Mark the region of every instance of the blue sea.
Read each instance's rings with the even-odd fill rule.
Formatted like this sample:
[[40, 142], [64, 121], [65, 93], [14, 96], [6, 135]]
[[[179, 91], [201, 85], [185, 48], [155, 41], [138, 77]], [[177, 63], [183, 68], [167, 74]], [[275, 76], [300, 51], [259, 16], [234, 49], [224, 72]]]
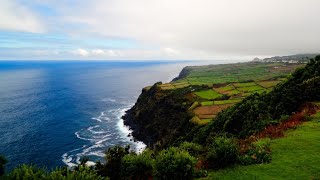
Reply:
[[93, 61], [0, 61], [0, 154], [4, 155], [9, 162], [6, 168], [10, 169], [20, 164], [31, 164], [50, 169], [59, 166], [73, 166], [77, 164], [82, 156], [88, 156], [92, 162], [102, 160], [106, 149], [115, 145], [125, 145], [130, 144], [133, 150], [138, 151], [146, 146], [141, 142], [135, 142], [128, 135], [131, 131], [124, 126], [121, 118], [127, 109], [133, 106], [139, 95], [142, 88], [160, 81], [167, 82], [175, 78], [184, 66], [199, 64], [199, 62], [118, 62]]

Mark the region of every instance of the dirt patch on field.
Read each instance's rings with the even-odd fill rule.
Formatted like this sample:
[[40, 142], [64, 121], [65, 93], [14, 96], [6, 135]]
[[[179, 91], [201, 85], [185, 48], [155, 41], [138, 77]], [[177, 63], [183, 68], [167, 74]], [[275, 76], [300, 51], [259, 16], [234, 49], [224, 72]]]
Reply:
[[212, 119], [217, 116], [215, 115], [198, 115], [200, 119]]
[[224, 105], [219, 105], [220, 109], [223, 110], [228, 108], [229, 107], [235, 105], [233, 104], [222, 104]]
[[217, 113], [221, 111], [221, 108], [219, 106], [215, 105], [211, 106], [205, 106], [197, 107], [194, 111], [195, 114], [200, 115], [214, 115], [219, 114]]

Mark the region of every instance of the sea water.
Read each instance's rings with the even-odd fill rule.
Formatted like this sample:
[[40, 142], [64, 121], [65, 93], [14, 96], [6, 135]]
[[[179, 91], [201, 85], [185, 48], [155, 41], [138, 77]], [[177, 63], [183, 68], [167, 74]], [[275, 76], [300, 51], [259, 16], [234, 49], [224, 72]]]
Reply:
[[167, 82], [176, 77], [184, 66], [198, 64], [199, 62], [116, 62], [91, 61], [0, 61], [0, 154], [4, 155], [9, 162], [6, 168], [10, 169], [20, 164], [31, 164], [50, 169], [59, 166], [73, 166], [79, 163], [81, 157], [86, 156], [93, 162], [103, 159], [105, 149], [117, 145], [130, 145], [133, 150], [140, 151], [146, 146], [141, 142], [135, 142], [128, 135], [131, 131], [124, 126], [121, 118], [128, 109], [133, 106], [139, 95], [142, 88], [160, 81]]

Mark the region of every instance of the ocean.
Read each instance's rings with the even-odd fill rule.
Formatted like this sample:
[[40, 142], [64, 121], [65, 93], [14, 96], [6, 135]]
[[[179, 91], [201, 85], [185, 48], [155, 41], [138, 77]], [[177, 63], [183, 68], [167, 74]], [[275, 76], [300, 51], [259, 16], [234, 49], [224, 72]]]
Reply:
[[133, 150], [139, 151], [146, 146], [141, 142], [135, 142], [128, 135], [131, 131], [124, 126], [121, 118], [128, 109], [134, 105], [143, 87], [154, 84], [159, 81], [168, 82], [178, 75], [182, 68], [187, 65], [206, 64], [202, 62], [119, 62], [93, 61], [0, 61], [0, 153], [8, 159], [7, 169], [11, 169], [20, 164], [31, 164], [50, 169], [59, 166], [73, 166], [77, 164], [82, 156], [87, 156], [92, 161], [102, 160], [106, 149], [115, 145], [130, 145]]

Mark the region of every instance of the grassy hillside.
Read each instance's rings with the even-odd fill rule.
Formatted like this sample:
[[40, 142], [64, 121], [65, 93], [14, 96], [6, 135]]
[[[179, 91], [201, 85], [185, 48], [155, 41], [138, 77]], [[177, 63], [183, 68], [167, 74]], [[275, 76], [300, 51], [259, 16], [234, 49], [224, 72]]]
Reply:
[[283, 138], [271, 140], [272, 158], [272, 162], [268, 164], [259, 164], [244, 166], [237, 165], [237, 166], [221, 170], [210, 172], [206, 179], [246, 179], [244, 180], [253, 179], [320, 179], [320, 152], [319, 154], [320, 146], [320, 113], [317, 113], [311, 120], [310, 122], [306, 122], [300, 126], [285, 133], [285, 137]]

